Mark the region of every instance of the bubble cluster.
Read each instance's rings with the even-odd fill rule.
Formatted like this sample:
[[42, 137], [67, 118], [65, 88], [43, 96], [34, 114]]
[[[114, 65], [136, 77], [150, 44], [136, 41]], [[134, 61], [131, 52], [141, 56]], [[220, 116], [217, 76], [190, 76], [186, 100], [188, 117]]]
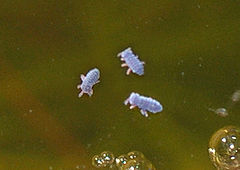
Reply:
[[110, 152], [108, 151], [104, 151], [99, 155], [95, 155], [92, 159], [92, 165], [97, 168], [104, 168], [108, 167], [109, 169], [114, 168], [120, 170], [155, 170], [155, 168], [152, 164], [141, 152], [137, 151], [133, 151], [128, 153], [129, 154], [124, 154], [119, 156], [115, 159], [114, 155]]
[[217, 168], [222, 169], [240, 169], [240, 128], [239, 128], [232, 126], [228, 126], [222, 128], [213, 134], [213, 135], [210, 140], [209, 144], [209, 148], [208, 150], [210, 158], [213, 163]]
[[92, 161], [92, 165], [97, 168], [100, 168], [109, 167], [113, 164], [115, 159], [114, 155], [110, 152], [109, 151], [105, 151], [103, 152], [99, 155], [97, 155], [93, 156]]

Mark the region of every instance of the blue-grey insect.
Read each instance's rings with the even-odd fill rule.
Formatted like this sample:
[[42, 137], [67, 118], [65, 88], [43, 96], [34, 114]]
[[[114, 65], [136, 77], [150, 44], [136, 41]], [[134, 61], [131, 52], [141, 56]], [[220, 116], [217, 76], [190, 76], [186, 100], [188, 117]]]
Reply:
[[90, 97], [93, 93], [93, 88], [92, 90], [93, 85], [94, 85], [100, 82], [98, 79], [100, 78], [100, 72], [97, 68], [93, 68], [95, 69], [90, 70], [86, 75], [85, 77], [82, 73], [80, 76], [81, 80], [82, 80], [82, 84], [80, 84], [76, 87], [79, 89], [81, 89], [81, 91], [78, 96], [79, 97], [80, 97], [85, 93], [87, 93]]
[[129, 102], [131, 104], [130, 109], [132, 109], [136, 107], [137, 106], [140, 110], [142, 115], [146, 117], [148, 117], [148, 115], [147, 111], [154, 113], [161, 112], [163, 109], [162, 105], [156, 100], [149, 97], [142, 96], [137, 93], [132, 92], [129, 97], [129, 98], [126, 99], [124, 103], [126, 106]]
[[138, 56], [133, 54], [133, 53], [130, 47], [121, 52], [116, 56], [121, 57], [121, 60], [126, 62], [122, 64], [121, 67], [129, 67], [126, 73], [128, 76], [132, 70], [133, 73], [135, 73], [139, 75], [143, 75], [144, 73], [144, 66], [145, 62], [139, 60]]

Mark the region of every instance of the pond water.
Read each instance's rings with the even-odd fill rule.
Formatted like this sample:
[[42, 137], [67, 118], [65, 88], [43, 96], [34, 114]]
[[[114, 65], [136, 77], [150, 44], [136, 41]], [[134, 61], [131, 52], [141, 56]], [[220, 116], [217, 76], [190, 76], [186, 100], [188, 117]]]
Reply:
[[[145, 0], [112, 0], [108, 1], [88, 0], [72, 1], [42, 0], [33, 1], [25, 0], [3, 1], [0, 8], [0, 116], [0, 169], [33, 170], [53, 170], [94, 169], [91, 162], [93, 156], [104, 151], [110, 151], [117, 156], [136, 150], [143, 153], [154, 166], [158, 169], [190, 170], [215, 169], [208, 156], [208, 143], [214, 132], [227, 125], [239, 126], [239, 103], [232, 101], [232, 96], [234, 92], [240, 89], [240, 54], [239, 50], [240, 40], [240, 11], [239, 0], [218, 1], [200, 0], [189, 1]], [[142, 116], [137, 108], [131, 110], [122, 103], [132, 91], [157, 99], [163, 106], [163, 112], [156, 114], [149, 114], [148, 118]], [[145, 62], [145, 76], [139, 76], [135, 74], [126, 75], [126, 68], [121, 68], [121, 61], [115, 56], [127, 47], [131, 47], [141, 60]], [[86, 94], [79, 98], [77, 86], [80, 82], [80, 75], [95, 67], [101, 71], [100, 83], [94, 85], [94, 93], [90, 98]], [[227, 110], [228, 116], [222, 117], [214, 112], [217, 108], [223, 108]]]

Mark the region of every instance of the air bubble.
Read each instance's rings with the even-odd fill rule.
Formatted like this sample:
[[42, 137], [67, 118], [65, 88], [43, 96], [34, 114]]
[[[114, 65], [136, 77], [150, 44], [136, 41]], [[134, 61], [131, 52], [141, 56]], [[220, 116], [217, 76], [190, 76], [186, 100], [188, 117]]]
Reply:
[[107, 165], [106, 166], [110, 165], [114, 163], [115, 158], [113, 154], [114, 153], [112, 153], [108, 151], [105, 151], [101, 153], [101, 156], [103, 160], [103, 163]]
[[232, 126], [228, 126], [223, 128], [222, 128], [213, 134], [213, 135], [210, 140], [209, 144], [209, 148], [208, 150], [210, 158], [213, 163], [217, 168], [226, 169], [239, 169], [240, 167], [240, 128], [239, 128]]
[[129, 160], [126, 165], [125, 165], [123, 169], [126, 170], [155, 170], [155, 169], [151, 162], [147, 160]]
[[98, 155], [95, 155], [92, 159], [92, 165], [97, 168], [105, 167], [105, 165], [102, 157]]
[[119, 169], [121, 169], [126, 165], [128, 160], [128, 156], [126, 155], [119, 155], [121, 156], [117, 157], [115, 161], [116, 161], [116, 164]]
[[110, 152], [109, 151], [105, 151], [103, 152], [99, 155], [95, 155], [92, 159], [92, 165], [97, 168], [110, 167], [113, 165], [115, 159], [114, 155]]
[[144, 157], [143, 153], [142, 153], [138, 151], [134, 151], [130, 152], [127, 154], [130, 159], [134, 159], [135, 160], [140, 159], [144, 159]]

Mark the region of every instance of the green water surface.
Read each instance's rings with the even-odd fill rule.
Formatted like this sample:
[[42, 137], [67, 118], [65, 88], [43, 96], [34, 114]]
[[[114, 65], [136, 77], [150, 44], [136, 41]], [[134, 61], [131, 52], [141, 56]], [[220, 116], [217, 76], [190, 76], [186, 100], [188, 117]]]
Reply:
[[[91, 159], [94, 155], [106, 150], [113, 152], [116, 156], [135, 150], [142, 152], [154, 165], [158, 170], [211, 170], [215, 169], [209, 159], [207, 150], [210, 137], [215, 131], [224, 126], [231, 125], [239, 126], [239, 103], [232, 106], [230, 98], [234, 91], [240, 89], [240, 0], [104, 0], [34, 0], [12, 0], [10, 1], [1, 1], [0, 12], [0, 170], [53, 170], [94, 169], [91, 165]], [[161, 113], [146, 118], [141, 115], [138, 109], [131, 110], [122, 103], [132, 91], [155, 98], [160, 101], [164, 108]], [[120, 51], [130, 46], [140, 59], [146, 62], [144, 76], [131, 75], [125, 76], [126, 68], [120, 68], [121, 61], [116, 56]], [[95, 66], [101, 71], [100, 83], [94, 86], [94, 93], [92, 97], [85, 95], [79, 100], [77, 86], [80, 82], [79, 76]], [[208, 110], [208, 108], [216, 109], [224, 106], [229, 112], [229, 116], [224, 118]]]

